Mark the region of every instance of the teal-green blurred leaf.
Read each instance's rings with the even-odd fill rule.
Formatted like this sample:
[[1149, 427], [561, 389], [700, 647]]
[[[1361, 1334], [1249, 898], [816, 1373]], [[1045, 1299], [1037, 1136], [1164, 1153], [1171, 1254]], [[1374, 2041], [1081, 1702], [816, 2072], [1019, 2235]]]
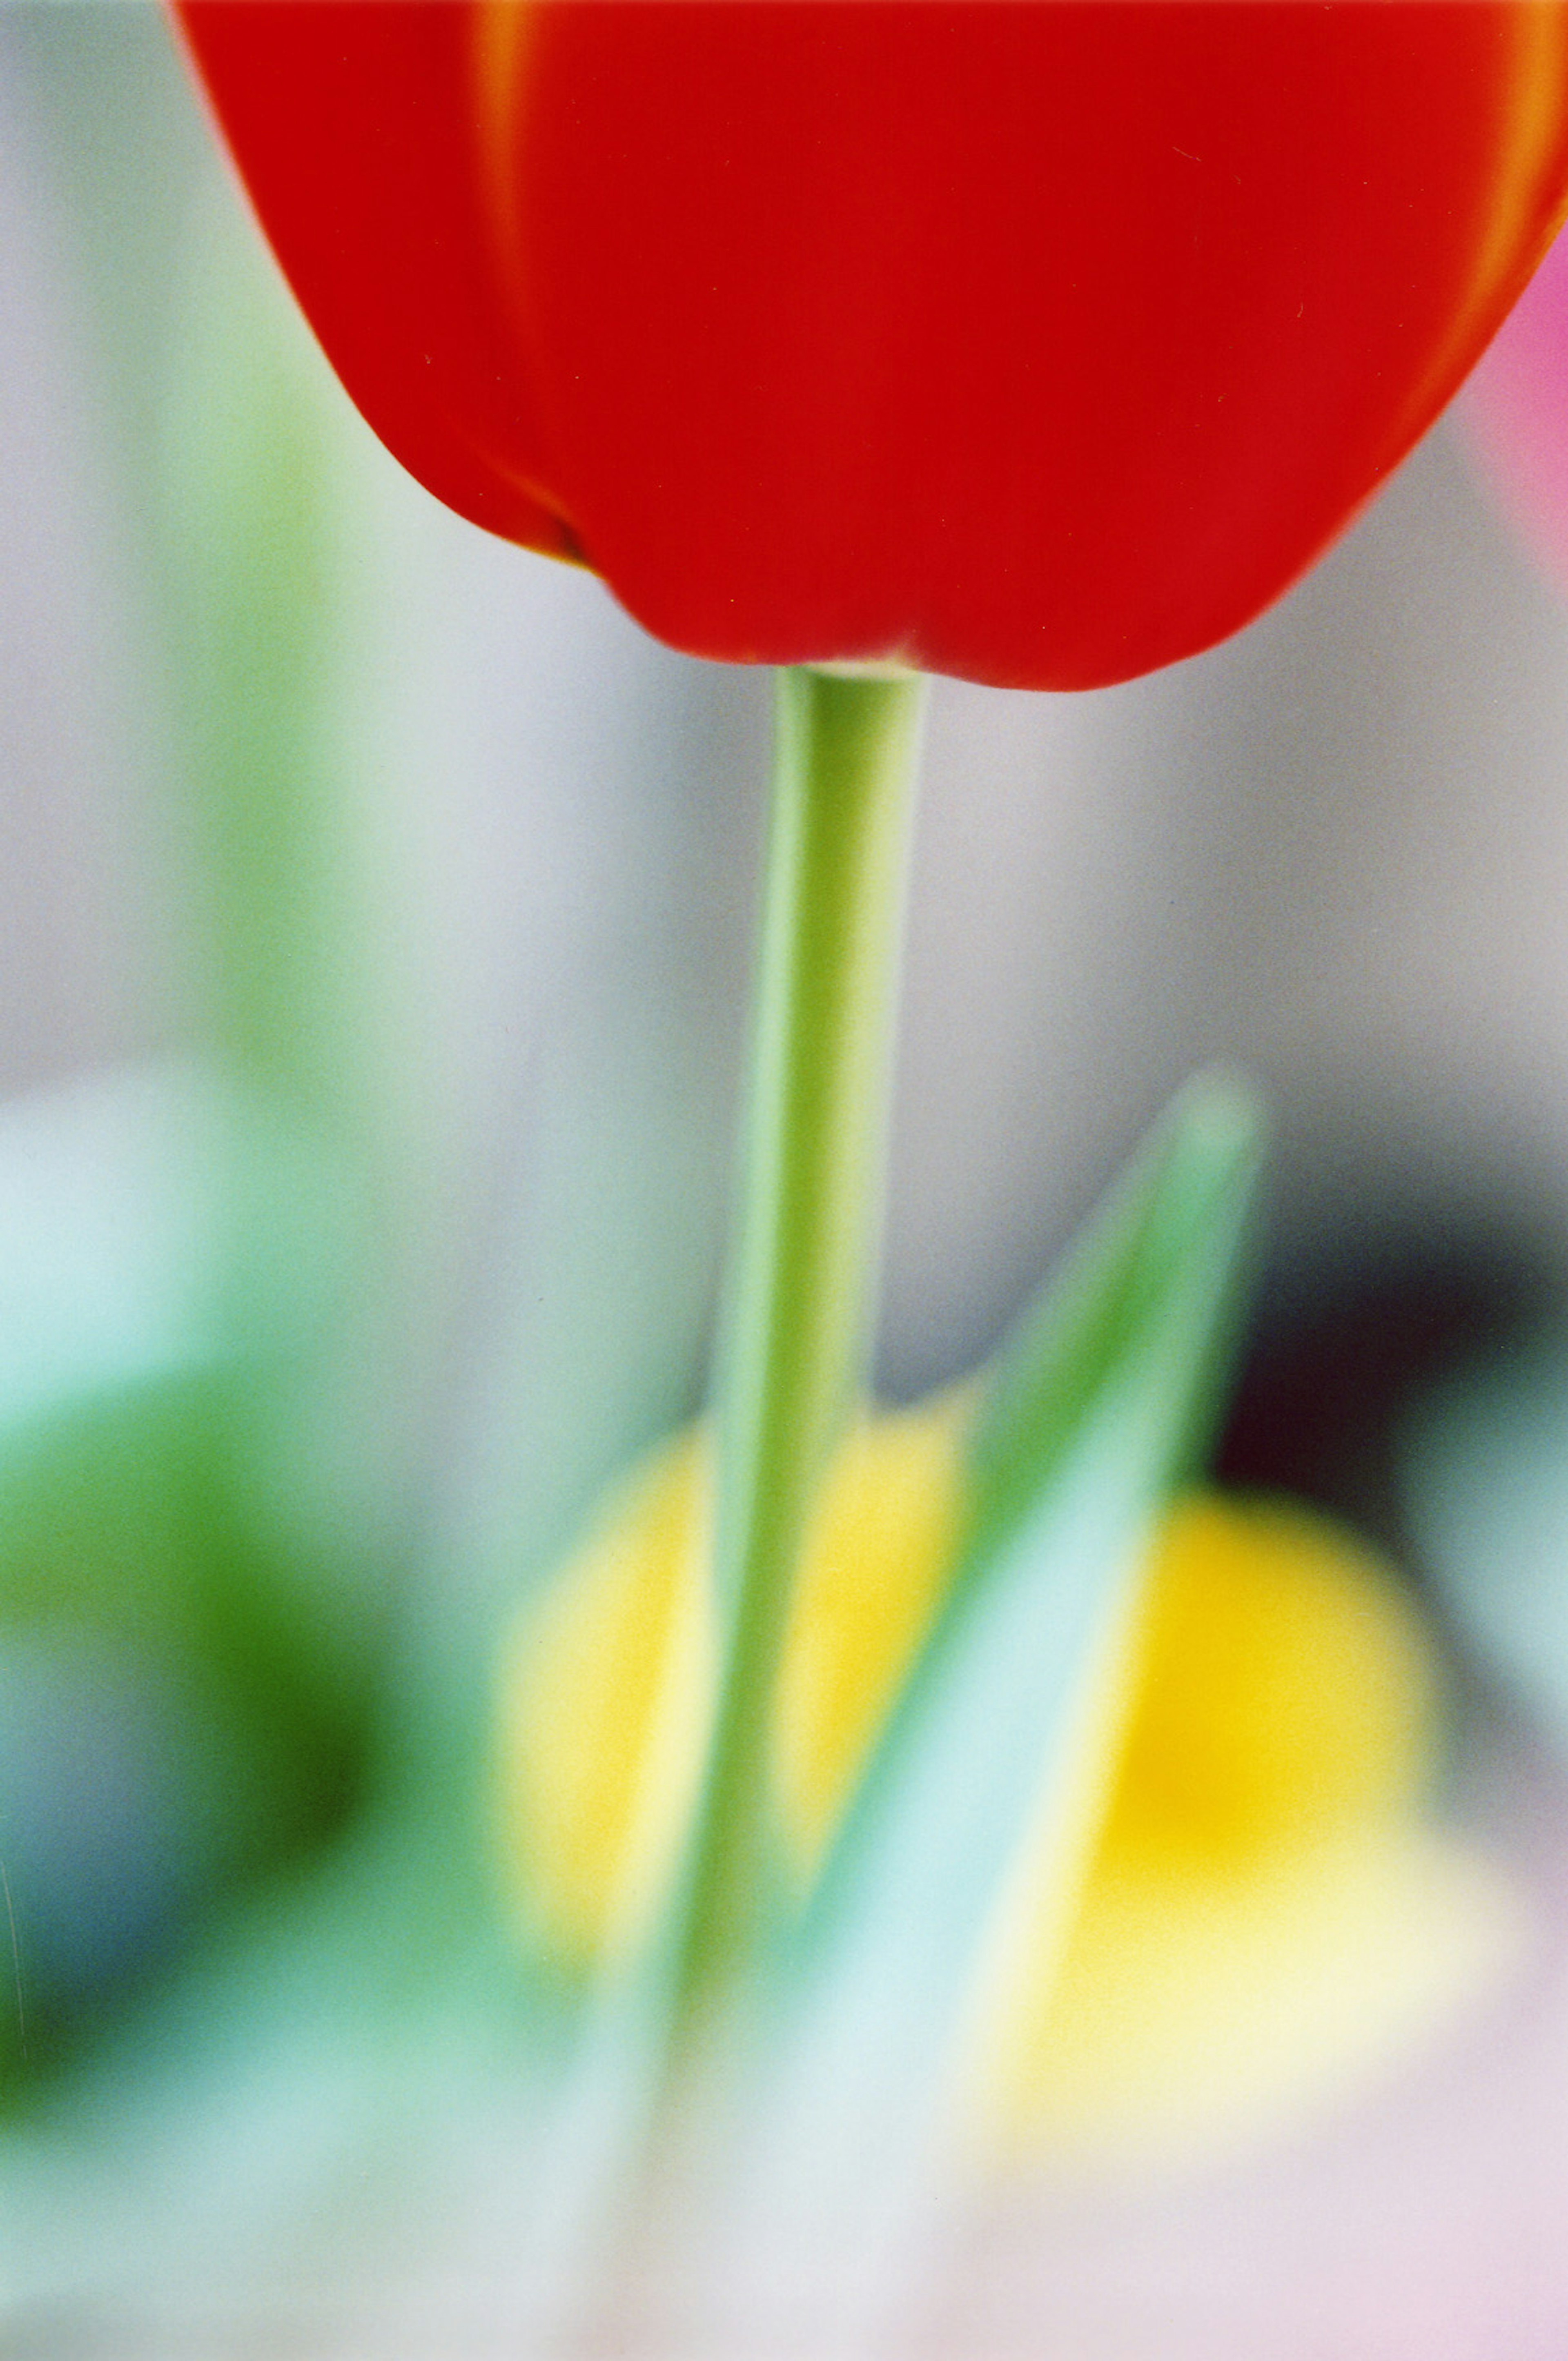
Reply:
[[991, 1558], [1038, 1518], [1059, 1466], [1086, 1420], [1114, 1389], [1135, 1384], [1145, 1371], [1164, 1394], [1166, 1485], [1201, 1462], [1223, 1403], [1262, 1140], [1261, 1113], [1245, 1087], [1231, 1077], [1204, 1074], [1191, 1082], [1172, 1106], [999, 1356], [971, 1450], [970, 1521], [957, 1590], [983, 1577]]
[[365, 434], [226, 185], [222, 185], [192, 243], [164, 410], [161, 489], [175, 718], [183, 738], [195, 853], [195, 914], [204, 947], [210, 1032], [219, 1050], [252, 1082], [352, 1133], [364, 1125], [370, 1080], [357, 978], [368, 948], [351, 850], [359, 771], [345, 716], [376, 572], [364, 498]]
[[[122, 1069], [0, 1108], [0, 1847], [16, 1907], [34, 2062], [46, 2063], [60, 2033], [154, 1959], [217, 1890], [280, 1853], [338, 1810], [369, 1698], [380, 1634], [384, 1570], [346, 1543], [309, 1470], [317, 1381], [356, 1219], [351, 1194], [333, 1161], [311, 1140], [203, 1067]], [[0, 2007], [0, 2082], [20, 2043], [20, 2025]]]
[[1418, 1555], [1452, 1628], [1475, 1658], [1532, 1714], [1561, 1752], [1568, 1751], [1568, 1339], [1555, 1324], [1498, 1361], [1459, 1378], [1414, 1406], [1404, 1422], [1400, 1491]]
[[1158, 1509], [1206, 1439], [1231, 1337], [1259, 1158], [1261, 1123], [1249, 1095], [1230, 1080], [1199, 1078], [1177, 1102], [1003, 1356], [976, 1441], [971, 1528], [947, 1604], [874, 1756], [807, 1914], [790, 1997], [781, 2092], [808, 2147], [872, 2136], [883, 2147], [912, 2132], [906, 2109], [938, 2103], [942, 2078], [1000, 1892], [1049, 1783], [1068, 1773], [1089, 1676], [1120, 1619], [1132, 1574]]

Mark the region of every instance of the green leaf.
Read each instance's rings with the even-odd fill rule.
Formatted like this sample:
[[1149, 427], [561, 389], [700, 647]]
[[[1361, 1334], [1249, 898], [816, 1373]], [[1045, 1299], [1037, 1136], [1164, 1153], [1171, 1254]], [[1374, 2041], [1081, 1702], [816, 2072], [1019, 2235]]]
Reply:
[[310, 1134], [203, 1065], [110, 1069], [0, 1107], [0, 1853], [16, 1923], [26, 2016], [5, 2004], [10, 1927], [0, 1918], [0, 2092], [21, 2062], [46, 2069], [131, 1981], [169, 1952], [221, 1890], [313, 1837], [335, 1817], [361, 1757], [381, 1638], [385, 1567], [340, 1522], [310, 1459], [325, 1340], [334, 1329], [356, 1204], [342, 1170]]
[[200, 930], [210, 1039], [222, 1059], [248, 1082], [358, 1147], [382, 1080], [370, 1064], [377, 1025], [365, 972], [373, 953], [357, 844], [363, 750], [354, 708], [356, 675], [380, 593], [373, 504], [365, 487], [364, 434], [241, 212], [218, 191], [192, 237], [161, 426], [160, 508], [172, 681], [195, 862], [192, 916]]
[[809, 1907], [784, 1991], [779, 2064], [758, 2112], [771, 2215], [807, 2190], [806, 2215], [859, 2250], [875, 2246], [865, 2207], [891, 2207], [938, 2125], [983, 1944], [1017, 1851], [1051, 1793], [1067, 1795], [1091, 1675], [1122, 1621], [1152, 1519], [1206, 1441], [1227, 1358], [1259, 1158], [1261, 1125], [1250, 1095], [1230, 1079], [1202, 1077], [1179, 1097], [1003, 1356], [975, 1444], [971, 1522], [950, 1594], [873, 1758]]

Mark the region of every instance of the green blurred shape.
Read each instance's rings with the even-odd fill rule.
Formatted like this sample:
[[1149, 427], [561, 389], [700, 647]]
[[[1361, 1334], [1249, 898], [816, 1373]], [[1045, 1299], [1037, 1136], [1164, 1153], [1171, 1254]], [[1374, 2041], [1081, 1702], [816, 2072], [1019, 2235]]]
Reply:
[[1453, 1382], [1415, 1406], [1405, 1421], [1400, 1490], [1419, 1558], [1450, 1624], [1473, 1657], [1545, 1731], [1560, 1754], [1568, 1752], [1568, 1334], [1558, 1323], [1496, 1363]]
[[335, 385], [249, 224], [231, 200], [208, 206], [190, 244], [181, 328], [173, 344], [163, 425], [163, 510], [176, 714], [187, 751], [196, 858], [193, 896], [204, 939], [208, 1027], [218, 1055], [254, 1084], [355, 1137], [370, 1113], [361, 974], [369, 951], [365, 913], [355, 906], [350, 845], [356, 761], [345, 721], [372, 555], [363, 484], [365, 432]]
[[985, 1940], [1011, 1870], [1044, 1805], [1069, 1790], [1097, 1668], [1124, 1620], [1132, 1578], [1157, 1512], [1205, 1445], [1229, 1356], [1261, 1152], [1261, 1120], [1249, 1093], [1225, 1077], [1200, 1077], [1177, 1102], [1057, 1274], [1000, 1360], [974, 1447], [975, 1505], [951, 1591], [845, 1819], [782, 1979], [782, 2060], [763, 2106], [773, 2170], [799, 2171], [851, 2220], [863, 2192], [885, 2174], [890, 2206], [928, 2148]]
[[313, 1483], [306, 1441], [354, 1212], [350, 1191], [320, 1152], [205, 1069], [123, 1071], [16, 1103], [0, 1113], [0, 1844], [16, 1908], [23, 2007], [15, 2023], [0, 2005], [0, 2080], [20, 2061], [25, 2018], [30, 2063], [47, 2064], [67, 2037], [180, 1939], [193, 1914], [236, 1879], [277, 1859], [339, 1817], [364, 1756], [384, 1576], [335, 1512], [330, 1483]]
[[[386, 600], [367, 534], [367, 442], [276, 277], [198, 125], [160, 25], [137, 11], [49, 11], [18, 29], [31, 73], [54, 114], [63, 181], [78, 197], [82, 253], [104, 296], [106, 376], [128, 448], [127, 501], [157, 545], [145, 580], [162, 602], [164, 689], [180, 761], [170, 840], [200, 950], [195, 1033], [203, 1061], [102, 1077], [0, 1112], [0, 1850], [15, 1904], [30, 2064], [40, 2065], [175, 1947], [218, 1896], [338, 1819], [364, 1765], [380, 1667], [392, 1509], [385, 1298], [399, 1236], [388, 1207], [376, 959], [355, 864], [363, 763], [354, 755], [362, 632]], [[161, 269], [153, 320], [138, 204], [150, 153], [160, 166]], [[23, 2038], [0, 1997], [0, 2085], [16, 2069]], [[182, 269], [170, 268], [176, 214], [192, 229]]]

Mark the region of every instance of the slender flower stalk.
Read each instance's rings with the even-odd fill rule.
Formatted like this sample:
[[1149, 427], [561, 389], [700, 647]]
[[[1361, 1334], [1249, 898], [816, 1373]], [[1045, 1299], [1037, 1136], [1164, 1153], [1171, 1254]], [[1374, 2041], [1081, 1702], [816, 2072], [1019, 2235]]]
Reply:
[[865, 1382], [871, 1290], [883, 1199], [890, 1073], [910, 818], [925, 686], [916, 676], [864, 677], [799, 669], [780, 674], [772, 824], [731, 1286], [718, 1374], [718, 1474], [714, 1553], [720, 1666], [716, 1711], [683, 1898], [673, 1918], [673, 1970], [677, 2014], [701, 2013], [763, 1938], [779, 1841], [768, 1784], [772, 1708], [805, 1532], [822, 1476]]

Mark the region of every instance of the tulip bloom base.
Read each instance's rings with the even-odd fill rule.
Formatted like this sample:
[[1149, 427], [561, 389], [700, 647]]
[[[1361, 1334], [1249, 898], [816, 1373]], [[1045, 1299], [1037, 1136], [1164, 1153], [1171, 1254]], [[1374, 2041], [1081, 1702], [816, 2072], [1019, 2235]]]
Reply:
[[890, 661], [1003, 685], [1077, 689], [1124, 679], [1199, 652], [1245, 624], [1309, 566], [1439, 413], [1544, 252], [1568, 186], [1568, 15], [1558, 5], [1409, 0], [1396, 7], [1240, 0], [772, 0], [766, 6], [669, 0], [180, 0], [177, 16], [280, 261], [351, 395], [390, 449], [439, 498], [496, 533], [592, 565], [653, 633], [691, 653], [752, 662]]

